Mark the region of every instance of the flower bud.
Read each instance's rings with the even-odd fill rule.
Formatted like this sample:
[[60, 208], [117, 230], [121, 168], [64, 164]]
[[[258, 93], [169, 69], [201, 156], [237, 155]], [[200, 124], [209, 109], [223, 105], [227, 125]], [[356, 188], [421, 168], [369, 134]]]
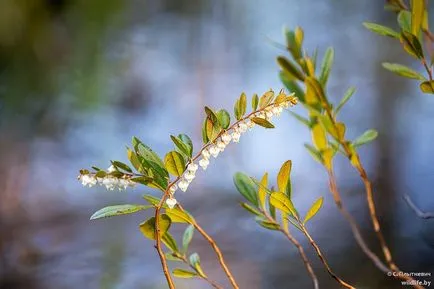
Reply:
[[177, 200], [175, 198], [171, 197], [167, 199], [166, 202], [166, 203], [169, 208], [170, 209], [174, 208], [177, 203]]
[[188, 188], [189, 184], [186, 180], [182, 179], [178, 184], [178, 188], [179, 187], [181, 191], [186, 192], [187, 188]]

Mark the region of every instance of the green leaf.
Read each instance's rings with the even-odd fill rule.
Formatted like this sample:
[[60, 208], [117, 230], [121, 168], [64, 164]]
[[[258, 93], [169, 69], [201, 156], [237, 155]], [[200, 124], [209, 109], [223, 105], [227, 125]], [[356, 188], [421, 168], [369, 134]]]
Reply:
[[126, 204], [122, 205], [118, 205], [108, 206], [101, 209], [94, 213], [90, 218], [90, 220], [92, 220], [109, 217], [123, 215], [130, 214], [153, 207], [154, 206], [145, 205]]
[[383, 62], [382, 65], [384, 68], [397, 74], [401, 76], [413, 79], [421, 80], [424, 81], [425, 77], [419, 73], [406, 66], [400, 64]]
[[173, 175], [178, 177], [182, 175], [185, 169], [185, 162], [183, 157], [179, 152], [175, 151], [170, 151], [172, 152], [167, 153], [164, 160], [166, 169]]
[[380, 35], [387, 36], [399, 39], [400, 36], [399, 33], [388, 27], [374, 23], [366, 22], [362, 23], [365, 27], [371, 31]]
[[345, 104], [346, 104], [351, 97], [352, 97], [356, 90], [355, 87], [350, 87], [345, 93], [343, 97], [339, 103], [335, 110], [335, 115], [337, 115]]
[[301, 81], [304, 81], [304, 76], [300, 70], [289, 60], [282, 56], [277, 57], [277, 61], [281, 68], [291, 80], [293, 80], [297, 79]]
[[182, 245], [183, 243], [183, 249], [182, 251], [184, 254], [188, 251], [188, 247], [191, 242], [192, 239], [194, 234], [194, 227], [193, 225], [189, 225], [185, 230], [183, 236]]
[[[144, 195], [143, 197], [146, 201], [152, 205], [157, 206], [160, 202], [161, 200], [160, 199], [155, 197], [151, 195]], [[167, 208], [167, 206], [163, 201], [163, 208]]]
[[265, 220], [261, 219], [257, 219], [256, 222], [263, 227], [270, 230], [278, 230], [280, 229], [280, 225], [278, 223], [272, 222]]
[[313, 158], [315, 160], [322, 164], [323, 164], [323, 160], [320, 152], [315, 149], [315, 148], [310, 145], [306, 143], [307, 144], [304, 144], [305, 147]]
[[[285, 33], [287, 45], [287, 48], [291, 54], [294, 58], [294, 59], [298, 59], [302, 56], [301, 47], [302, 42], [300, 38], [300, 35], [296, 35], [296, 32], [292, 31], [288, 29], [285, 29]], [[298, 34], [300, 33], [299, 31]]]
[[248, 211], [249, 212], [257, 216], [262, 216], [263, 214], [255, 208], [247, 203], [242, 203], [244, 202], [240, 203], [241, 207], [242, 207]]
[[173, 252], [178, 252], [178, 249], [176, 241], [173, 237], [169, 232], [166, 232], [162, 237], [161, 239], [164, 244]]
[[[139, 225], [140, 226], [140, 230], [145, 237], [152, 240], [155, 240], [155, 217], [151, 217], [151, 218], [144, 222]], [[160, 215], [159, 223], [160, 235], [163, 236], [169, 230], [171, 223], [171, 219], [165, 214], [161, 214], [163, 215]]]
[[207, 139], [212, 141], [217, 137], [221, 130], [220, 125], [218, 122], [219, 121], [215, 122], [208, 116], [206, 119], [205, 128]]
[[132, 169], [129, 166], [122, 162], [118, 161], [111, 161], [112, 164], [116, 169], [125, 171], [131, 173], [132, 173]]
[[178, 137], [182, 142], [188, 146], [188, 154], [191, 158], [193, 151], [193, 143], [189, 136], [185, 134], [179, 134]]
[[201, 131], [203, 143], [205, 144], [209, 142], [209, 139], [207, 133], [207, 126], [208, 118], [205, 118], [205, 119], [202, 126], [202, 131]]
[[266, 199], [267, 193], [266, 189], [268, 186], [268, 173], [265, 173], [261, 180], [261, 181], [258, 187], [258, 195], [259, 203], [264, 210], [265, 208]]
[[194, 221], [193, 217], [184, 210], [185, 211], [182, 210], [178, 207], [174, 207], [174, 208], [166, 210], [166, 214], [171, 218], [172, 222], [177, 223], [187, 223], [192, 224]]
[[137, 154], [134, 152], [129, 148], [127, 148], [127, 155], [130, 162], [137, 171], [141, 173], [144, 173], [144, 171], [138, 158]]
[[250, 119], [252, 120], [250, 121], [252, 121], [258, 125], [259, 125], [265, 128], [274, 128], [274, 125], [267, 120], [263, 118], [254, 117]]
[[304, 219], [303, 224], [306, 224], [306, 222], [316, 215], [322, 206], [323, 202], [323, 197], [321, 197], [315, 201], [308, 211]]
[[430, 94], [434, 94], [434, 81], [425, 81], [420, 84], [420, 88], [422, 92]]
[[199, 275], [197, 273], [190, 271], [178, 268], [177, 268], [173, 270], [172, 273], [175, 277], [182, 278], [189, 278], [198, 277]]
[[167, 252], [165, 255], [167, 260], [172, 261], [181, 262], [183, 261], [182, 258], [178, 257], [178, 255], [172, 252]]
[[399, 13], [397, 18], [399, 26], [400, 26], [403, 31], [411, 32], [411, 14], [409, 11], [405, 10], [401, 10]]
[[309, 120], [292, 111], [289, 111], [290, 114], [296, 119], [303, 124], [309, 128], [311, 127], [311, 124]]
[[324, 57], [321, 67], [321, 71], [319, 79], [319, 81], [321, 84], [323, 88], [325, 88], [330, 73], [334, 58], [334, 51], [332, 47], [329, 47], [326, 51]]
[[322, 85], [314, 78], [310, 77], [306, 77], [305, 81], [306, 87], [307, 88], [305, 97], [306, 101], [307, 104], [311, 105], [315, 105], [319, 102], [322, 103], [327, 102]]
[[259, 98], [257, 94], [254, 94], [252, 97], [252, 110], [255, 111], [257, 110], [259, 102]]
[[411, 31], [413, 35], [419, 35], [424, 16], [425, 8], [425, 1], [423, 0], [412, 0], [411, 3]]
[[244, 93], [242, 93], [239, 98], [236, 102], [234, 108], [234, 112], [237, 120], [239, 120], [242, 118], [246, 111], [247, 101], [246, 94]]
[[218, 113], [216, 114], [221, 127], [224, 129], [226, 129], [229, 127], [230, 123], [230, 116], [229, 112], [223, 109], [220, 110], [216, 112]]
[[409, 54], [414, 57], [418, 59], [422, 59], [424, 58], [423, 51], [421, 44], [416, 36], [408, 32], [404, 31], [401, 34], [400, 40], [404, 48], [407, 52]]
[[305, 96], [303, 91], [299, 85], [287, 75], [288, 74], [283, 71], [282, 70], [279, 74], [279, 77], [282, 82], [288, 90], [289, 92], [294, 93], [296, 97], [301, 101], [299, 102], [305, 103]]
[[294, 206], [288, 196], [284, 193], [279, 192], [275, 192], [270, 195], [270, 203], [275, 207], [285, 213], [294, 216], [298, 216], [298, 214]]
[[273, 101], [274, 96], [274, 92], [271, 90], [263, 94], [259, 100], [259, 107], [262, 108], [266, 107], [268, 105]]
[[237, 189], [240, 193], [242, 195], [255, 206], [258, 206], [258, 201], [255, 187], [255, 183], [251, 180], [251, 178], [244, 174], [240, 172], [237, 172], [234, 176], [234, 183]]
[[278, 191], [284, 193], [290, 198], [291, 198], [291, 181], [290, 177], [292, 166], [292, 162], [293, 161], [289, 160], [285, 162], [284, 162], [280, 169], [280, 170], [277, 176], [277, 183]]
[[376, 139], [378, 135], [378, 132], [375, 130], [371, 129], [366, 131], [353, 142], [353, 146], [356, 147], [366, 144]]
[[202, 269], [200, 265], [200, 258], [198, 254], [199, 253], [194, 253], [190, 255], [189, 260], [191, 264], [196, 270], [199, 274], [201, 276], [206, 276]]
[[139, 156], [141, 156], [147, 160], [148, 160], [155, 163], [161, 167], [164, 167], [163, 161], [160, 158], [153, 150], [140, 141], [137, 137], [133, 137], [133, 141], [132, 141], [134, 149]]
[[218, 118], [214, 111], [210, 108], [206, 106], [204, 107], [207, 117], [209, 117], [215, 125], [216, 124], [218, 123]]
[[[184, 155], [188, 158], [191, 158], [192, 154], [192, 149], [189, 145], [185, 143], [178, 137], [171, 135], [170, 137], [173, 142], [180, 153]], [[166, 164], [166, 159], [165, 162]], [[167, 158], [167, 155], [166, 156]]]

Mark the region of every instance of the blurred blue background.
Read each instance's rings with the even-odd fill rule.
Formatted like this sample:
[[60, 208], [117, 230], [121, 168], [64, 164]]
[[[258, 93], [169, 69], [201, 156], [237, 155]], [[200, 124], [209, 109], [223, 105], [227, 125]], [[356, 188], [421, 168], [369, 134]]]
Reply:
[[[317, 46], [322, 52], [329, 46], [335, 47], [335, 60], [328, 93], [337, 102], [350, 85], [358, 87], [356, 93], [340, 117], [348, 124], [347, 133], [354, 138], [370, 127], [377, 129], [381, 135], [377, 141], [360, 151], [374, 185], [380, 218], [389, 244], [401, 269], [412, 272], [434, 272], [434, 221], [418, 219], [401, 198], [406, 192], [425, 210], [434, 210], [433, 186], [434, 99], [418, 91], [417, 83], [395, 76], [381, 68], [382, 61], [403, 63], [418, 69], [395, 41], [372, 34], [360, 25], [365, 20], [396, 27], [394, 14], [383, 10], [383, 1], [331, 0], [316, 1], [250, 0], [128, 0], [0, 0], [0, 285], [0, 289], [102, 288], [166, 288], [157, 254], [149, 241], [143, 237], [137, 227], [151, 212], [92, 222], [88, 216], [105, 205], [144, 202], [141, 196], [152, 191], [145, 187], [123, 192], [108, 192], [101, 188], [84, 189], [76, 179], [79, 169], [91, 166], [107, 167], [111, 159], [126, 161], [125, 147], [134, 134], [162, 155], [172, 147], [168, 134], [187, 133], [199, 144], [204, 105], [230, 110], [241, 92], [261, 94], [270, 88], [281, 89], [275, 56], [286, 53], [274, 43], [284, 43], [283, 27], [302, 26], [305, 32], [305, 46], [310, 52]], [[218, 242], [242, 288], [311, 288], [311, 282], [295, 248], [280, 235], [257, 226], [252, 217], [237, 205], [241, 198], [233, 187], [232, 176], [237, 170], [259, 177], [267, 170], [274, 179], [282, 161], [293, 159], [294, 202], [304, 212], [318, 196], [325, 196], [325, 207], [309, 227], [338, 275], [361, 288], [401, 288], [397, 281], [388, 279], [372, 265], [357, 247], [347, 224], [338, 212], [328, 191], [326, 173], [311, 158], [302, 145], [311, 139], [305, 128], [286, 113], [276, 121], [275, 130], [256, 129], [246, 135], [237, 146], [232, 145], [204, 172], [200, 172], [188, 192], [177, 197]], [[370, 224], [361, 181], [344, 159], [338, 158], [337, 173], [345, 204], [361, 223], [364, 234], [376, 252], [380, 252]], [[191, 249], [200, 253], [205, 272], [223, 284], [228, 283], [206, 242], [197, 233]], [[319, 277], [321, 288], [339, 288], [328, 275], [303, 237], [294, 233], [305, 247]], [[176, 280], [179, 288], [206, 288], [200, 280]], [[184, 227], [176, 226], [178, 238]]]

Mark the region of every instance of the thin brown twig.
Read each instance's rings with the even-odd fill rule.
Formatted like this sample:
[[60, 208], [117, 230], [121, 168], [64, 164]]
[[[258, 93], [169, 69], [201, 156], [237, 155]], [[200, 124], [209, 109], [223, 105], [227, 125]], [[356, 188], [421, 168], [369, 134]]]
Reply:
[[383, 272], [386, 273], [390, 271], [389, 269], [378, 257], [367, 245], [363, 238], [358, 224], [354, 218], [347, 210], [344, 206], [338, 189], [335, 176], [332, 168], [328, 169], [329, 183], [329, 189], [333, 196], [336, 205], [344, 217], [348, 222], [353, 233], [354, 238], [362, 250], [367, 256], [375, 265], [379, 269]]
[[[233, 288], [239, 289], [239, 287], [236, 282], [229, 269], [225, 261], [222, 253], [220, 249], [217, 245], [213, 238], [209, 236], [203, 228], [202, 228], [194, 219], [192, 224], [197, 231], [206, 239], [216, 253], [218, 260], [221, 266], [228, 278]], [[179, 210], [184, 211], [183, 207], [179, 204], [178, 203]]]
[[417, 216], [423, 219], [429, 219], [434, 218], [434, 213], [432, 212], [425, 212], [419, 209], [413, 202], [408, 194], [405, 194], [403, 197], [404, 199], [412, 210], [416, 213]]
[[[291, 243], [293, 243], [298, 250], [300, 255], [307, 270], [311, 277], [315, 289], [319, 289], [319, 284], [318, 279], [313, 269], [311, 264], [306, 255], [303, 248], [299, 242], [289, 233], [289, 231], [284, 228], [283, 229], [280, 225], [279, 231], [281, 231]], [[262, 212], [267, 219], [271, 222], [276, 222], [276, 220], [271, 217], [265, 210], [261, 209], [260, 211]]]
[[312, 246], [315, 250], [318, 256], [324, 265], [330, 276], [335, 279], [338, 283], [342, 285], [343, 287], [351, 289], [356, 289], [356, 288], [346, 282], [336, 275], [332, 270], [321, 251], [319, 247], [310, 235], [303, 224], [304, 223], [299, 222], [300, 227]]
[[[390, 273], [391, 268], [389, 268], [379, 259], [377, 255], [370, 250], [362, 236], [358, 224], [351, 214], [347, 211], [343, 205], [338, 188], [337, 189], [336, 179], [333, 172], [333, 169], [330, 169], [328, 173], [329, 173], [329, 186], [333, 196], [336, 204], [338, 208], [344, 216], [344, 217], [349, 223], [356, 241], [361, 248], [364, 253], [371, 259], [378, 269], [385, 273]], [[393, 274], [394, 278], [409, 281], [414, 280], [411, 277], [404, 274]], [[416, 288], [421, 288], [416, 285], [412, 285]]]
[[166, 278], [168, 285], [170, 289], [174, 289], [175, 287], [173, 280], [169, 272], [169, 271], [166, 258], [161, 245], [161, 240], [159, 222], [160, 215], [159, 213], [162, 207], [167, 196], [167, 194], [165, 193], [157, 206], [155, 210], [155, 247], [159, 255], [163, 270], [163, 272]]

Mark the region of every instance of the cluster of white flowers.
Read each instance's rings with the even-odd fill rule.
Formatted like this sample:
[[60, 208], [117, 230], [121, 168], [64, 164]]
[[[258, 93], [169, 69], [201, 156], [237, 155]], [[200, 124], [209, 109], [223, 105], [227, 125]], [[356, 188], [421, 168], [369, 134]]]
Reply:
[[[251, 115], [247, 118], [241, 121], [229, 131], [225, 131], [221, 136], [202, 150], [201, 154], [201, 158], [198, 163], [203, 170], [206, 170], [210, 162], [211, 156], [215, 158], [222, 152], [230, 142], [238, 143], [242, 134], [253, 128], [256, 124], [250, 119], [255, 118], [261, 118], [269, 120], [274, 116], [279, 116], [284, 108], [295, 105], [294, 101], [289, 100], [278, 104], [273, 104], [266, 107], [262, 110]], [[198, 169], [198, 165], [191, 161], [188, 165], [186, 170], [177, 183], [173, 184], [169, 189], [169, 198], [165, 201], [169, 208], [173, 208], [177, 202], [173, 196], [178, 187], [181, 191], [185, 192], [192, 181], [195, 177], [196, 172]]]
[[[91, 187], [97, 185], [97, 184], [105, 186], [109, 190], [113, 190], [116, 188], [119, 190], [124, 190], [129, 187], [133, 187], [137, 184], [128, 178], [117, 178], [108, 174], [104, 177], [97, 177], [93, 174], [82, 174], [78, 177], [81, 182], [83, 186]], [[115, 171], [114, 166], [110, 166], [107, 170], [109, 173]]]

